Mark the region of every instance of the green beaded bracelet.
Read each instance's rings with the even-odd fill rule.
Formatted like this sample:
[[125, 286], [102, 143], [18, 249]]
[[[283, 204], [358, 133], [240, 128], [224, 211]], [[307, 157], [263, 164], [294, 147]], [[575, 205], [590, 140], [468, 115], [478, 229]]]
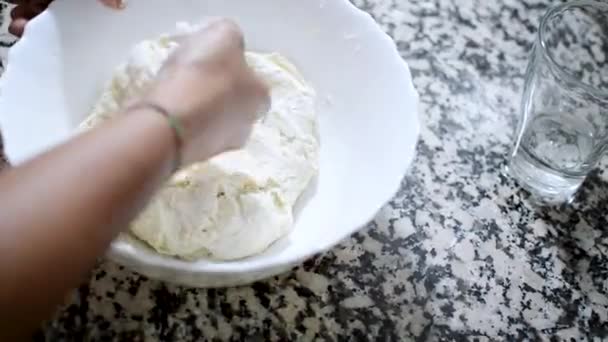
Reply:
[[174, 133], [175, 142], [176, 146], [176, 154], [173, 171], [177, 171], [181, 166], [182, 159], [181, 156], [181, 152], [184, 140], [185, 135], [183, 126], [179, 119], [173, 115], [166, 109], [160, 105], [150, 102], [138, 102], [138, 103], [130, 107], [129, 106], [129, 110], [137, 110], [146, 109], [151, 110], [160, 114], [167, 119], [168, 124]]

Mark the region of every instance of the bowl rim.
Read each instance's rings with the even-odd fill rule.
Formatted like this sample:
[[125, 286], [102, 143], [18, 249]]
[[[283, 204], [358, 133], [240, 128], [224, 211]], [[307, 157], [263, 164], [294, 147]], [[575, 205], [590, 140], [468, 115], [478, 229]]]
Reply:
[[[257, 273], [297, 264], [311, 257], [327, 251], [372, 221], [377, 214], [395, 195], [400, 189], [405, 177], [414, 161], [420, 134], [419, 95], [414, 86], [411, 72], [407, 63], [400, 54], [396, 43], [381, 27], [379, 23], [368, 13], [357, 7], [348, 0], [332, 0], [339, 6], [344, 13], [349, 13], [375, 32], [382, 41], [384, 48], [391, 59], [397, 59], [402, 66], [395, 74], [405, 79], [408, 89], [403, 90], [414, 98], [413, 110], [409, 124], [413, 133], [411, 137], [412, 142], [406, 157], [400, 159], [400, 179], [393, 179], [387, 182], [392, 184], [382, 196], [383, 202], [379, 203], [363, 215], [368, 218], [364, 221], [338, 235], [336, 239], [326, 240], [309, 250], [291, 254], [274, 263], [262, 263], [246, 265], [241, 262], [248, 259], [246, 258], [233, 261], [217, 261], [217, 263], [196, 265], [196, 261], [186, 261], [157, 253], [150, 249], [151, 255], [144, 255], [132, 245], [121, 242], [113, 241], [106, 253], [107, 258], [120, 264], [124, 264], [128, 260], [128, 267], [137, 272], [141, 272], [138, 268], [152, 268], [166, 272], [184, 272], [196, 274], [231, 275], [236, 273], [249, 272]], [[28, 32], [36, 31], [36, 27], [42, 24], [50, 14], [48, 10], [31, 20], [22, 37], [9, 51], [8, 56], [9, 61], [22, 52], [25, 40], [29, 39]], [[5, 75], [9, 74], [11, 69], [10, 61], [5, 69]], [[59, 6], [59, 2], [53, 2], [48, 8], [52, 9]], [[130, 248], [120, 247], [123, 243]]]

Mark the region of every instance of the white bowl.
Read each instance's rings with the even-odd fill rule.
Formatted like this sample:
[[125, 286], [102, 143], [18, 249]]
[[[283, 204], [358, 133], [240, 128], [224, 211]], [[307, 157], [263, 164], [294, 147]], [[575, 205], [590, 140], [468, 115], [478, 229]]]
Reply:
[[237, 261], [223, 262], [204, 260], [189, 262], [160, 255], [138, 242], [115, 241], [110, 249], [108, 257], [147, 276], [198, 287], [227, 286], [247, 283], [283, 272], [317, 253], [327, 250], [365, 225], [394, 194], [414, 156], [419, 129], [416, 94], [407, 65], [401, 58], [394, 44], [369, 15], [357, 9], [346, 0], [129, 0], [127, 9], [119, 13], [104, 9], [94, 0], [56, 1], [50, 9], [31, 22], [23, 38], [10, 52], [9, 63], [1, 84], [0, 123], [5, 139], [7, 153], [12, 162], [19, 163], [67, 139], [74, 131], [75, 126], [87, 115], [105, 82], [110, 78], [113, 68], [125, 58], [132, 45], [143, 39], [173, 30], [177, 21], [197, 22], [206, 16], [226, 16], [235, 19], [244, 29], [249, 50], [280, 52], [293, 61], [318, 92], [322, 147], [318, 183], [299, 213], [294, 230], [261, 255]]

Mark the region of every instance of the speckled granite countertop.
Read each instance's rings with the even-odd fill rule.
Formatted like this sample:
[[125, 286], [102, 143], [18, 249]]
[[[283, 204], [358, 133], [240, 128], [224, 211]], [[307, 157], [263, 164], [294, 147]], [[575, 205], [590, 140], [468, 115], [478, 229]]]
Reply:
[[270, 340], [385, 341], [408, 340], [597, 340], [608, 339], [608, 235], [605, 210], [608, 200], [608, 180], [603, 171], [593, 173], [575, 205], [558, 210], [536, 209], [502, 172], [516, 120], [526, 61], [536, 26], [549, 1], [535, 0], [476, 1], [472, 0], [355, 0], [356, 5], [371, 13], [397, 42], [403, 57], [408, 61], [421, 97], [422, 134], [415, 165], [403, 183], [403, 188], [368, 227], [339, 246], [287, 274], [252, 286], [229, 289], [198, 290], [151, 281], [107, 261], [94, 270], [90, 282], [75, 292], [71, 301], [39, 335], [50, 340], [158, 340], [169, 341]]

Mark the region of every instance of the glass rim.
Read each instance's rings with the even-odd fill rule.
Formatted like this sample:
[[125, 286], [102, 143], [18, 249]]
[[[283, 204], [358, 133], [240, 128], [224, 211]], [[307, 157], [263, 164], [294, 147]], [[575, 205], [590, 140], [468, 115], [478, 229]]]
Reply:
[[608, 12], [608, 3], [605, 3], [594, 0], [578, 0], [576, 1], [572, 1], [552, 7], [542, 16], [538, 32], [538, 38], [540, 47], [541, 47], [543, 56], [549, 61], [550, 67], [556, 77], [558, 78], [574, 84], [578, 87], [592, 94], [596, 97], [608, 100], [608, 91], [600, 89], [584, 82], [567, 71], [557, 63], [549, 49], [546, 45], [546, 41], [545, 39], [548, 23], [554, 16], [570, 8], [583, 7], [590, 7], [602, 9]]

